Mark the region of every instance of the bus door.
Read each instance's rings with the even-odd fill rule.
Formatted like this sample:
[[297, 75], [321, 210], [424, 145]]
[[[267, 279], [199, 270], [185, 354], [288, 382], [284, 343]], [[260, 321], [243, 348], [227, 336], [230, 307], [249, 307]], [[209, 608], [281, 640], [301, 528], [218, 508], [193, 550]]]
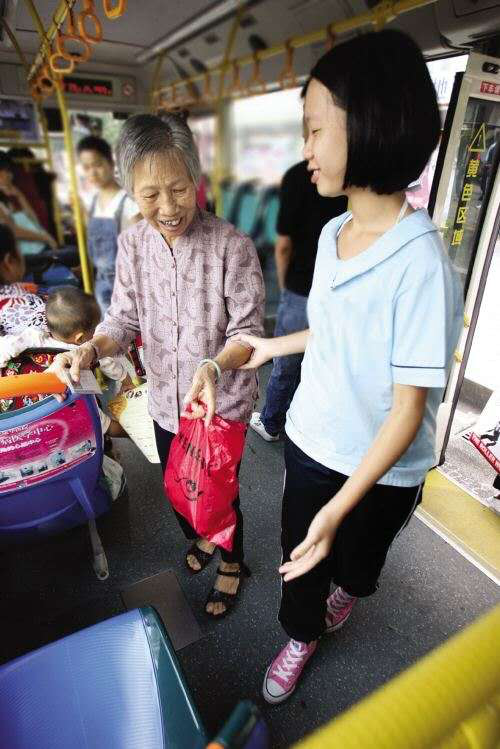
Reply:
[[[442, 235], [445, 247], [460, 277], [464, 293], [465, 305], [464, 326], [457, 347], [443, 402], [438, 413], [436, 445], [436, 458], [439, 465], [444, 462], [447, 444], [453, 431], [453, 422], [466, 372], [482, 301], [499, 236], [500, 177], [498, 168], [500, 152], [500, 59], [472, 53], [464, 73], [457, 74], [454, 89], [447, 116], [430, 199], [429, 210]], [[491, 321], [491, 345], [500, 351], [498, 342], [500, 326], [500, 283], [495, 323]], [[495, 356], [490, 365], [497, 368], [497, 377], [500, 385], [500, 356]]]

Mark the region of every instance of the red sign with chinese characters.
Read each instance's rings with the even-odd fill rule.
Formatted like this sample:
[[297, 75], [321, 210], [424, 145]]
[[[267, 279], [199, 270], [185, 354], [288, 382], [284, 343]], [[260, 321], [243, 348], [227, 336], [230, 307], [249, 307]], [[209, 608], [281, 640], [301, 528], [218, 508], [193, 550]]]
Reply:
[[104, 97], [109, 97], [113, 95], [113, 88], [112, 81], [103, 79], [99, 79], [81, 78], [68, 76], [63, 79], [64, 89], [68, 94]]
[[495, 83], [484, 81], [482, 80], [480, 89], [481, 93], [491, 94], [500, 96], [500, 83]]

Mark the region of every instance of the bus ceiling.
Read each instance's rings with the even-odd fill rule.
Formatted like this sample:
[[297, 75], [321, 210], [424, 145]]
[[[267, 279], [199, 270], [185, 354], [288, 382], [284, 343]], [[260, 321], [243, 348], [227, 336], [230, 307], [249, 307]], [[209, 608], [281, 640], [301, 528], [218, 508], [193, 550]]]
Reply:
[[[44, 0], [35, 4], [44, 30], [48, 32], [53, 54], [57, 36], [54, 32], [54, 21], [61, 23], [62, 47], [83, 60], [76, 61], [64, 85], [69, 105], [86, 103], [96, 109], [131, 111], [151, 104], [151, 88], [159, 90], [154, 106], [161, 106], [163, 95], [168, 108], [188, 99], [201, 101], [209, 86], [217, 90], [219, 74], [210, 76], [206, 71], [221, 68], [232, 33], [232, 41], [223, 92], [225, 96], [239, 96], [249, 92], [255, 83], [253, 93], [300, 82], [329, 44], [375, 27], [380, 28], [385, 24], [411, 33], [430, 59], [464, 51], [499, 33], [498, 18], [499, 3], [495, 0], [405, 0], [376, 3], [372, 0], [262, 0], [220, 0], [207, 6], [206, 0], [187, 0], [182, 3], [166, 3], [162, 0], [150, 0], [146, 3], [135, 0]], [[29, 0], [6, 0], [0, 7], [3, 18], [13, 33], [30, 66], [43, 67], [40, 38], [29, 8]], [[9, 97], [29, 95], [25, 71], [3, 25], [0, 40], [0, 84], [3, 95]], [[123, 13], [112, 19], [113, 11], [123, 5]], [[83, 32], [88, 42], [76, 40]]]

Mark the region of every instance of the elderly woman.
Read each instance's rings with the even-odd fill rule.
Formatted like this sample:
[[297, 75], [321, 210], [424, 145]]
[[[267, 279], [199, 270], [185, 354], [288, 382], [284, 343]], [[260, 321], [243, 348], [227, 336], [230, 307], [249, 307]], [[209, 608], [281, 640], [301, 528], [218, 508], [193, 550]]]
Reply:
[[[196, 191], [200, 173], [198, 153], [188, 126], [176, 116], [135, 115], [128, 120], [122, 130], [117, 149], [117, 164], [122, 184], [137, 204], [144, 219], [120, 234], [115, 283], [110, 307], [91, 340], [76, 350], [58, 356], [58, 367], [70, 368], [70, 376], [77, 381], [80, 369], [89, 367], [97, 359], [125, 351], [138, 332], [142, 337], [149, 389], [149, 410], [154, 420], [156, 439], [163, 472], [166, 466], [171, 443], [178, 429], [180, 413], [190, 418], [204, 418], [207, 425], [216, 411], [224, 418], [248, 422], [257, 394], [257, 382], [254, 372], [237, 371], [250, 357], [250, 347], [234, 340], [242, 333], [262, 334], [264, 289], [261, 271], [253, 242], [227, 222], [197, 208]], [[235, 503], [237, 525], [232, 553], [220, 549], [222, 559], [214, 585], [207, 599], [205, 610], [210, 616], [221, 617], [234, 605], [240, 586], [240, 575], [249, 573], [243, 562], [243, 520], [238, 497]], [[205, 567], [215, 549], [214, 545], [199, 538], [184, 519], [178, 515], [179, 523], [186, 537], [193, 542], [186, 555], [187, 566], [193, 574]], [[190, 413], [184, 414], [184, 408], [189, 405]]]

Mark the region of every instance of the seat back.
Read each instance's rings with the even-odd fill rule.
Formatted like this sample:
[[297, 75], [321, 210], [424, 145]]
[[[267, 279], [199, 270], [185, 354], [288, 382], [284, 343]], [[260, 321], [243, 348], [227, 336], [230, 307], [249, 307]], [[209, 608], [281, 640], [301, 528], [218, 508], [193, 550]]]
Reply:
[[254, 238], [259, 254], [263, 256], [273, 249], [277, 235], [277, 222], [279, 210], [279, 188], [275, 186], [267, 187], [263, 192], [260, 203], [259, 214], [257, 224], [257, 232]]
[[33, 539], [40, 536], [59, 532], [87, 522], [110, 509], [111, 500], [107, 492], [99, 484], [102, 462], [102, 434], [96, 401], [93, 396], [71, 396], [62, 404], [50, 397], [19, 410], [0, 414], [0, 545]]
[[208, 746], [207, 749], [270, 749], [270, 736], [266, 725], [257, 707], [251, 701], [245, 700], [238, 704], [218, 735]]
[[254, 238], [259, 214], [260, 194], [256, 189], [253, 183], [247, 182], [239, 186], [238, 193], [237, 209], [232, 222], [239, 230]]
[[222, 198], [222, 218], [231, 221], [231, 217], [233, 213], [234, 205], [236, 194], [236, 185], [230, 180], [224, 180], [220, 186]]
[[133, 610], [94, 625], [21, 657], [0, 668], [0, 745], [9, 749], [58, 749], [98, 747], [109, 749], [202, 749], [206, 744], [206, 737], [171, 644], [156, 613], [150, 608]]

